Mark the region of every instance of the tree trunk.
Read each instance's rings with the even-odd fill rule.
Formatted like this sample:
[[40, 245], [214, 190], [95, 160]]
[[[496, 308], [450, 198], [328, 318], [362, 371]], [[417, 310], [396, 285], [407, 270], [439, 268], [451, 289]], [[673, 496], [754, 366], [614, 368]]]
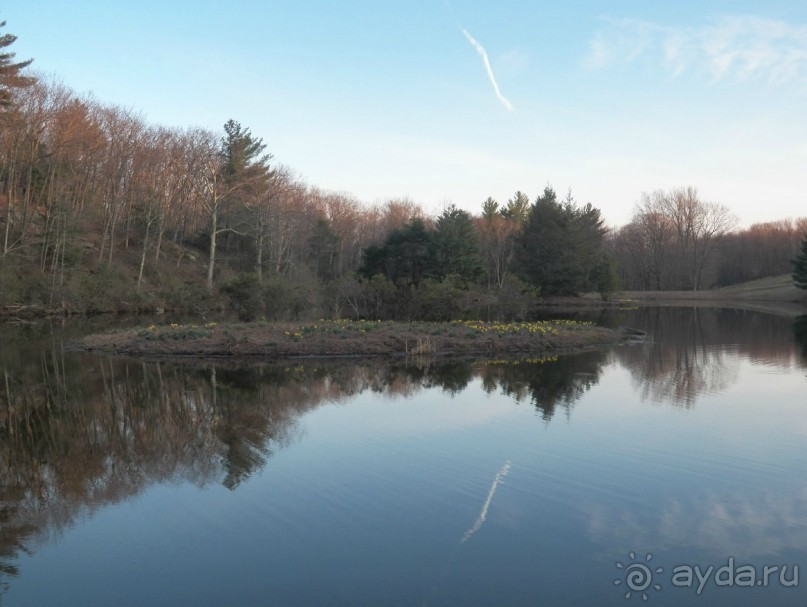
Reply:
[[9, 192], [7, 199], [7, 210], [5, 230], [4, 238], [3, 255], [5, 256], [9, 251], [10, 229], [11, 224], [13, 220], [11, 196]]
[[262, 263], [263, 243], [264, 237], [263, 237], [262, 228], [256, 240], [256, 271], [258, 282], [262, 282]]
[[207, 289], [209, 293], [213, 293], [213, 281], [215, 260], [216, 248], [217, 224], [217, 214], [218, 210], [214, 208], [211, 214], [211, 227], [209, 251], [209, 256], [207, 278]]
[[158, 220], [157, 230], [158, 230], [157, 236], [157, 240], [155, 246], [155, 254], [154, 258], [156, 263], [158, 263], [161, 250], [161, 246], [164, 230], [164, 223], [161, 216]]
[[141, 287], [143, 273], [146, 259], [147, 249], [148, 243], [149, 233], [151, 222], [147, 220], [146, 225], [146, 229], [144, 237], [141, 257], [138, 277], [137, 282], [137, 291], [139, 291]]

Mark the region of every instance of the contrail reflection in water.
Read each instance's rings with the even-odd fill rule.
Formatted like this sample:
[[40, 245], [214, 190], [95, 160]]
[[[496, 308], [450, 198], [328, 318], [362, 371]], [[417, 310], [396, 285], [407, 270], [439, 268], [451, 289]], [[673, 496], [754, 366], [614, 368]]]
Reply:
[[502, 468], [497, 473], [488, 493], [479, 516], [472, 527], [467, 530], [459, 543], [463, 543], [468, 540], [479, 530], [486, 519], [487, 513], [492, 500], [498, 486], [507, 475], [512, 463], [508, 460]]

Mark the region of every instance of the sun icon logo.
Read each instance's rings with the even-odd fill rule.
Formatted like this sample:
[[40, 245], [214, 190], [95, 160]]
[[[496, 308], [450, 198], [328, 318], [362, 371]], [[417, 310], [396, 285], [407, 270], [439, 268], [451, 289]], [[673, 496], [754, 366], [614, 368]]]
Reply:
[[648, 564], [652, 558], [652, 554], [648, 553], [645, 557], [645, 562], [637, 562], [635, 552], [630, 552], [628, 557], [632, 560], [627, 565], [620, 562], [615, 563], [616, 568], [624, 571], [624, 579], [619, 578], [614, 580], [614, 585], [619, 586], [624, 582], [628, 590], [625, 595], [625, 599], [630, 599], [633, 593], [641, 596], [644, 601], [648, 600], [648, 595], [646, 591], [652, 587], [657, 591], [661, 591], [661, 585], [657, 583], [653, 584], [653, 573], [659, 574], [663, 573], [663, 567], [652, 569]]

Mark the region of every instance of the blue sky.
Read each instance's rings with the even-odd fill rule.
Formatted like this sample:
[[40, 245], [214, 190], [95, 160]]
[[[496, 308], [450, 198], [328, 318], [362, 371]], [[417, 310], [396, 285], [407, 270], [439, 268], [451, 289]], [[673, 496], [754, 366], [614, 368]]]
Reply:
[[[549, 183], [564, 195], [569, 187], [578, 201], [598, 205], [611, 225], [625, 223], [642, 192], [690, 185], [698, 188], [704, 199], [730, 206], [745, 224], [807, 214], [807, 3], [789, 1], [743, 2], [646, 1], [580, 2], [342, 1], [176, 0], [92, 1], [19, 0], [0, 4], [0, 18], [18, 39], [13, 48], [19, 59], [35, 58], [34, 67], [102, 100], [139, 110], [151, 123], [219, 129], [231, 117], [264, 139], [277, 161], [293, 168], [313, 185], [352, 193], [368, 203], [407, 195], [434, 213], [450, 202], [476, 213], [489, 195], [504, 203], [518, 189], [534, 197]], [[489, 75], [473, 40], [486, 51], [493, 79]]]

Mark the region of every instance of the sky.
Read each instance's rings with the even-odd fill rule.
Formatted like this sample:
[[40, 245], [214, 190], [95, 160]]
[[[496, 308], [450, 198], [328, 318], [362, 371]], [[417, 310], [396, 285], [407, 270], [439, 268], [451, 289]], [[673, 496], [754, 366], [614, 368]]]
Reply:
[[232, 117], [265, 141], [276, 162], [292, 168], [312, 186], [350, 193], [368, 204], [406, 196], [436, 214], [449, 203], [478, 214], [487, 196], [504, 203], [519, 189], [534, 199], [549, 184], [563, 197], [570, 188], [576, 201], [596, 205], [612, 227], [626, 223], [643, 192], [695, 186], [704, 200], [729, 206], [744, 225], [807, 214], [807, 3], [788, 0], [639, 1], [635, 0], [548, 2], [523, 1], [471, 2], [439, 0], [287, 0], [148, 0], [128, 1], [0, 0], [0, 19], [8, 22], [2, 32], [15, 34], [17, 59], [34, 58], [33, 68], [103, 102], [137, 110], [151, 123], [181, 127], [203, 127], [218, 131]]

